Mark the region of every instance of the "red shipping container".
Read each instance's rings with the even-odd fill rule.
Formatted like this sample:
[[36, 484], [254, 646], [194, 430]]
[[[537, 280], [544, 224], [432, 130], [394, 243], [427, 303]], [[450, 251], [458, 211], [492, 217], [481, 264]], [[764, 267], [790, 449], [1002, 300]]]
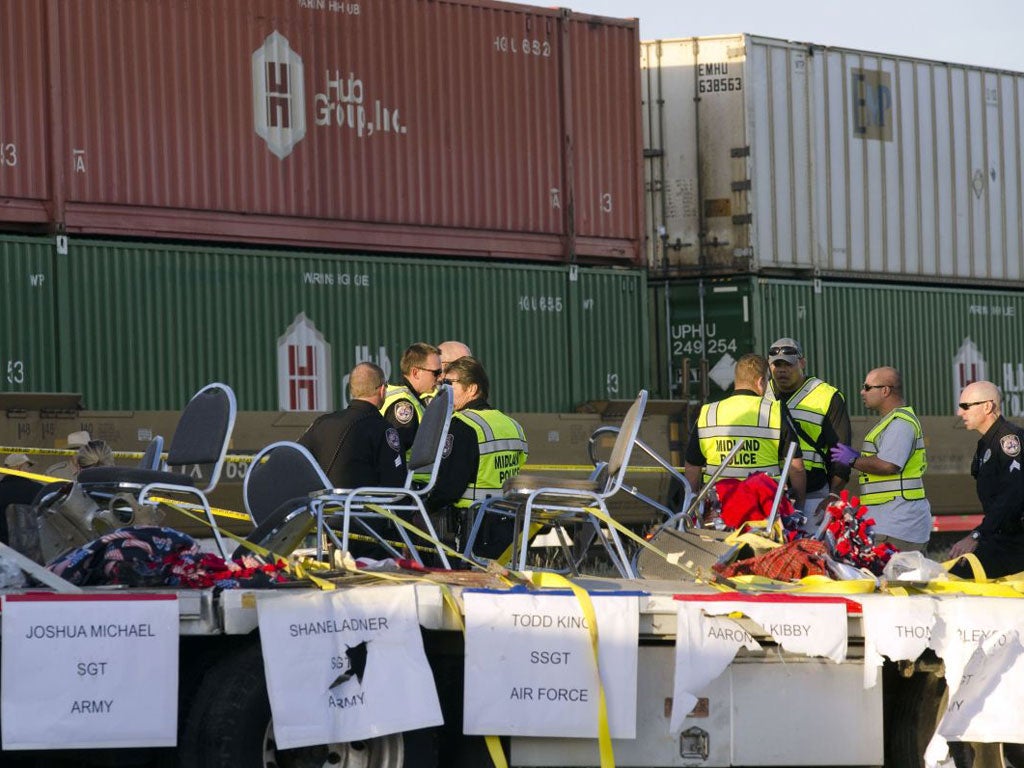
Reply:
[[59, 88], [64, 138], [59, 152], [67, 195], [53, 215], [71, 232], [251, 241], [331, 247], [563, 260], [642, 263], [642, 152], [639, 103], [639, 45], [637, 23], [511, 4], [449, 0], [54, 0], [58, 9]]
[[47, 4], [36, 0], [0, 0], [0, 221], [46, 224], [53, 217], [50, 202], [52, 185], [50, 156], [51, 148], [50, 92], [47, 75], [48, 35], [51, 29], [47, 21]]

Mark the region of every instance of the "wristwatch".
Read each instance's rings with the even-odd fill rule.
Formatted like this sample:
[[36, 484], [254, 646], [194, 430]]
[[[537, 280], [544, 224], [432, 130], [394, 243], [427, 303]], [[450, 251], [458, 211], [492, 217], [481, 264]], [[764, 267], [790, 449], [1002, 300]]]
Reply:
[[970, 534], [971, 538], [975, 540], [976, 541], [980, 540], [981, 536], [981, 532], [977, 530], [973, 530]]

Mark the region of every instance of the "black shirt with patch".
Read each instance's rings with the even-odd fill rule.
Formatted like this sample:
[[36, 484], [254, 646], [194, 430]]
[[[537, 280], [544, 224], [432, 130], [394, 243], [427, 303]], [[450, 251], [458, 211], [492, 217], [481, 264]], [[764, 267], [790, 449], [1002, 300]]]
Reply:
[[978, 442], [976, 453], [972, 465], [972, 473], [976, 479], [976, 489], [984, 514], [983, 522], [979, 528], [983, 539], [996, 533], [1022, 535], [1024, 531], [1021, 518], [1024, 513], [1024, 440], [1024, 430], [1000, 417]]
[[[459, 500], [468, 487], [476, 481], [480, 456], [477, 435], [473, 428], [461, 420], [453, 417], [449, 429], [449, 434], [434, 487], [429, 496], [428, 504], [431, 511], [438, 510]], [[463, 410], [489, 410], [493, 408], [484, 399], [479, 398], [465, 405]]]
[[[404, 453], [409, 450], [415, 438], [418, 429], [419, 419], [416, 409], [409, 397], [402, 397], [391, 403], [383, 413], [384, 417], [399, 433], [401, 444], [401, 449]], [[416, 391], [408, 380], [404, 376], [399, 386], [404, 386], [409, 392], [409, 396], [417, 398]], [[423, 403], [422, 398], [418, 398], [422, 407]]]
[[[970, 471], [976, 480], [976, 489], [984, 514], [981, 525], [976, 529], [981, 535], [974, 553], [982, 565], [988, 578], [995, 578], [1024, 571], [1024, 525], [1021, 518], [1024, 512], [1024, 431], [1000, 416], [979, 441]], [[967, 561], [961, 559], [949, 572], [961, 578], [971, 578], [973, 574]]]
[[400, 448], [398, 433], [384, 418], [373, 404], [363, 400], [353, 400], [345, 410], [323, 415], [316, 420], [298, 442], [310, 451], [323, 468], [333, 487], [349, 489], [362, 486], [376, 486], [397, 487], [403, 486], [407, 476], [404, 453]]

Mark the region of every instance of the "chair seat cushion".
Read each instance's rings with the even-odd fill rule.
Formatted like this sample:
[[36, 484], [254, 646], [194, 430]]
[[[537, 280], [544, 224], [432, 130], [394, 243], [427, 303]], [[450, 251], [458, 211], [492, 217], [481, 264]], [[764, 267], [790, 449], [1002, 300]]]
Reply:
[[195, 479], [188, 475], [164, 471], [143, 469], [135, 467], [104, 467], [85, 468], [78, 474], [77, 481], [81, 485], [96, 484], [112, 484], [125, 483], [143, 486], [153, 483], [158, 483], [166, 485], [174, 485], [195, 486]]

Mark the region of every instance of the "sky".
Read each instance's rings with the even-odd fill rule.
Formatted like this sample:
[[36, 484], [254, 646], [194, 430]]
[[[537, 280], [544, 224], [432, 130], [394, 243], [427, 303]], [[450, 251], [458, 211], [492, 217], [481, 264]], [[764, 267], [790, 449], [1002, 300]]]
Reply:
[[1024, 0], [564, 0], [560, 5], [577, 11], [611, 16], [640, 18], [640, 40], [666, 39], [723, 34], [744, 33], [812, 43], [1024, 72]]

